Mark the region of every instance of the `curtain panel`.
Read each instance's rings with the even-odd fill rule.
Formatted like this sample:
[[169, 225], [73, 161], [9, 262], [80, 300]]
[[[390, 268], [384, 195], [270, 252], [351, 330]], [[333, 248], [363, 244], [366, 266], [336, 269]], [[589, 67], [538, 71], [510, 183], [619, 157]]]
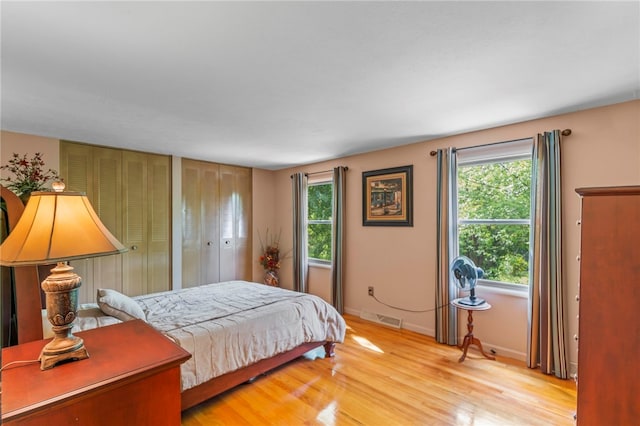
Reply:
[[541, 371], [547, 374], [553, 374], [560, 378], [567, 378], [567, 348], [565, 338], [565, 307], [562, 265], [562, 212], [560, 160], [560, 130], [537, 135], [534, 141], [532, 164], [532, 190], [530, 276], [528, 323], [527, 364], [531, 368], [540, 367]]
[[339, 166], [334, 168], [333, 173], [333, 201], [332, 254], [332, 304], [341, 315], [344, 309], [343, 292], [344, 266], [344, 236], [346, 196], [346, 167]]
[[457, 335], [457, 310], [450, 302], [457, 297], [457, 289], [451, 282], [450, 278], [449, 267], [458, 250], [457, 225], [457, 186], [456, 177], [457, 173], [456, 154], [452, 147], [445, 150], [439, 149], [437, 153], [437, 256], [436, 283], [436, 338], [437, 342], [456, 346], [458, 342]]
[[307, 283], [308, 264], [307, 259], [307, 177], [305, 173], [300, 172], [292, 175], [292, 197], [293, 219], [293, 247], [292, 251], [293, 269], [293, 286], [295, 291], [306, 293], [308, 292]]

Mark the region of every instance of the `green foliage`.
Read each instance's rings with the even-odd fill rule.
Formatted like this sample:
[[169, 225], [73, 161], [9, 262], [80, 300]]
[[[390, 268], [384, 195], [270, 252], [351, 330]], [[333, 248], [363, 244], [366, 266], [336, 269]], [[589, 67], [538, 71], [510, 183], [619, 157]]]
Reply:
[[58, 172], [52, 169], [45, 169], [45, 163], [40, 152], [36, 152], [33, 157], [29, 159], [26, 154], [21, 156], [17, 153], [13, 153], [11, 158], [6, 165], [0, 166], [0, 170], [7, 170], [11, 175], [1, 179], [0, 182], [4, 182], [6, 187], [19, 196], [30, 194], [32, 192], [44, 190], [47, 182], [53, 180], [61, 180]]
[[531, 160], [518, 160], [509, 162], [484, 164], [473, 166], [460, 166], [458, 172], [458, 217], [468, 219], [528, 219], [530, 214]]
[[324, 260], [330, 261], [332, 259], [331, 255], [332, 251], [332, 241], [331, 224], [308, 224], [308, 254], [309, 258]]
[[332, 216], [332, 183], [322, 184], [310, 185], [308, 188], [308, 216], [309, 220], [331, 220]]
[[[458, 167], [458, 215], [460, 219], [530, 219], [530, 196], [531, 160], [518, 160], [507, 162]], [[459, 254], [467, 256], [484, 270], [486, 279], [497, 281], [524, 284], [528, 283], [529, 225], [507, 224], [464, 224], [459, 229]]]
[[308, 236], [308, 254], [309, 258], [331, 261], [332, 257], [332, 227], [331, 223], [332, 217], [332, 204], [333, 190], [331, 182], [326, 184], [310, 185], [308, 188], [308, 216], [309, 222], [320, 221], [320, 223], [309, 223], [307, 228]]

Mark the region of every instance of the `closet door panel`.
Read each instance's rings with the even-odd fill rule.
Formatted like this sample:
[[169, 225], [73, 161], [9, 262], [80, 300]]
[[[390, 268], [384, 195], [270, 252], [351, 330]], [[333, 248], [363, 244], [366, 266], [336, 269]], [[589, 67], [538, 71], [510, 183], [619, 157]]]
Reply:
[[182, 164], [182, 275], [182, 287], [191, 287], [197, 285], [200, 281], [200, 268], [201, 260], [200, 256], [201, 240], [201, 205], [199, 169], [192, 161], [182, 159]]
[[219, 241], [220, 230], [219, 223], [219, 187], [218, 183], [220, 178], [219, 173], [219, 165], [211, 163], [201, 162], [202, 171], [200, 184], [201, 198], [201, 205], [202, 213], [201, 217], [202, 243], [201, 248], [202, 275], [200, 284], [207, 284], [221, 281], [220, 271], [221, 261], [220, 255], [221, 249]]
[[170, 158], [166, 156], [148, 155], [148, 172], [147, 193], [149, 198], [148, 203], [148, 230], [148, 275], [146, 292], [148, 293], [171, 290], [171, 219], [170, 215], [171, 195], [169, 188], [171, 187], [171, 165]]
[[122, 255], [123, 261], [123, 289], [125, 294], [132, 296], [146, 293], [148, 248], [146, 239], [147, 231], [147, 190], [146, 186], [147, 178], [147, 164], [145, 155], [141, 153], [125, 152], [123, 156], [124, 186], [123, 200], [124, 204], [124, 220], [123, 233], [121, 241], [129, 251]]
[[[112, 149], [93, 147], [93, 186], [90, 200], [96, 212], [103, 223], [116, 238], [120, 239], [122, 235], [122, 184], [121, 151]], [[97, 288], [108, 288], [123, 292], [121, 276], [122, 272], [122, 258], [119, 254], [112, 256], [97, 257], [92, 259], [94, 272], [92, 281], [83, 283], [88, 297], [88, 301], [95, 301]]]
[[221, 281], [237, 279], [247, 280], [251, 279], [251, 182], [251, 170], [247, 168], [222, 165], [220, 169], [221, 243]]
[[[120, 238], [122, 233], [121, 208], [121, 187], [122, 183], [121, 168], [121, 151], [64, 141], [61, 143], [60, 170], [66, 185], [66, 190], [85, 193], [102, 222], [116, 238]], [[78, 299], [80, 303], [95, 302], [97, 288], [109, 288], [122, 291], [122, 259], [118, 256], [108, 256], [76, 261], [71, 263], [75, 270], [82, 278], [82, 285], [79, 290]]]
[[99, 257], [83, 261], [74, 261], [72, 265], [84, 280], [79, 292], [79, 303], [95, 302], [97, 288], [111, 288], [129, 295], [137, 295], [155, 291], [163, 291], [171, 289], [171, 231], [171, 178], [170, 157], [64, 141], [61, 144], [61, 172], [69, 190], [85, 192], [101, 220], [113, 234], [129, 251], [125, 254]]
[[182, 188], [183, 256], [182, 287], [190, 287], [219, 281], [219, 262], [218, 185], [218, 164], [192, 160], [182, 159]]
[[183, 288], [210, 283], [239, 279], [250, 280], [251, 273], [251, 169], [194, 160], [182, 159], [182, 178], [183, 272]]
[[[66, 186], [66, 191], [84, 192], [92, 203], [93, 189], [93, 152], [91, 147], [89, 146], [62, 141], [60, 145], [60, 174], [63, 178]], [[78, 301], [81, 303], [90, 302], [95, 300], [95, 293], [93, 292], [94, 280], [93, 276], [94, 272], [93, 263], [93, 259], [87, 259], [83, 260], [76, 260], [69, 263], [77, 274], [82, 278], [82, 284], [78, 291]]]
[[89, 146], [62, 141], [61, 145], [60, 166], [60, 173], [63, 178], [66, 186], [65, 190], [70, 191], [86, 193], [90, 201], [93, 202], [92, 198], [93, 194], [93, 149]]
[[235, 222], [236, 226], [236, 242], [235, 247], [236, 269], [236, 277], [245, 280], [250, 281], [252, 277], [252, 225], [251, 221], [252, 215], [252, 171], [248, 168], [237, 168], [236, 175], [236, 191], [235, 204], [236, 218]]
[[237, 234], [235, 220], [235, 177], [234, 168], [230, 166], [220, 166], [220, 184], [219, 182], [220, 195], [220, 281], [228, 281], [236, 278], [236, 265], [235, 252], [236, 238]]

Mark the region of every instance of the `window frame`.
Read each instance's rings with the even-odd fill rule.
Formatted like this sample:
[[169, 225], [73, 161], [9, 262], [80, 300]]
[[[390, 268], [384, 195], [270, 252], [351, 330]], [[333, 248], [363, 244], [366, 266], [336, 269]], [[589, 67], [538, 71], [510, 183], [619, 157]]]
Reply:
[[[319, 219], [309, 220], [309, 198], [307, 194], [307, 216], [306, 220], [307, 240], [307, 261], [310, 265], [323, 266], [330, 266], [333, 261], [333, 218], [329, 219]], [[308, 233], [308, 229], [310, 224], [329, 224], [331, 231], [331, 251], [330, 256], [332, 257], [328, 260], [311, 257], [308, 255], [309, 251], [310, 241]], [[331, 177], [325, 177], [323, 178], [319, 178], [308, 182], [307, 187], [307, 192], [308, 194], [308, 188], [314, 186], [327, 185], [331, 185], [332, 194], [333, 196], [334, 185], [333, 178]], [[333, 197], [332, 195], [332, 210], [333, 212]]]
[[[456, 152], [456, 205], [458, 205], [458, 173], [460, 167], [476, 166], [522, 160], [528, 160], [533, 161], [533, 138], [526, 138], [517, 140], [502, 142], [474, 147], [464, 148]], [[458, 211], [456, 207], [456, 256], [460, 255], [459, 248], [459, 231], [461, 226], [468, 225], [529, 225], [529, 252], [531, 252], [531, 238], [532, 228], [531, 217], [532, 213], [529, 209], [529, 219], [460, 219]], [[477, 284], [482, 287], [508, 290], [520, 293], [529, 293], [530, 282], [525, 285], [517, 283], [498, 281], [482, 278], [477, 280]], [[533, 194], [533, 188], [530, 188], [530, 205]], [[529, 271], [531, 266], [529, 258]]]

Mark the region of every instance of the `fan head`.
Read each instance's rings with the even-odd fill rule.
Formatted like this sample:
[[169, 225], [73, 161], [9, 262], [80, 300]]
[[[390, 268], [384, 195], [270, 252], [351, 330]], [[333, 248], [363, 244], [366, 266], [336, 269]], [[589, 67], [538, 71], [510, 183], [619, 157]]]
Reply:
[[471, 306], [476, 306], [485, 303], [485, 300], [475, 297], [475, 287], [478, 279], [483, 277], [484, 273], [482, 269], [477, 267], [472, 260], [465, 256], [457, 256], [451, 264], [451, 278], [457, 287], [461, 290], [466, 291], [470, 291], [469, 297], [460, 299], [459, 303]]

